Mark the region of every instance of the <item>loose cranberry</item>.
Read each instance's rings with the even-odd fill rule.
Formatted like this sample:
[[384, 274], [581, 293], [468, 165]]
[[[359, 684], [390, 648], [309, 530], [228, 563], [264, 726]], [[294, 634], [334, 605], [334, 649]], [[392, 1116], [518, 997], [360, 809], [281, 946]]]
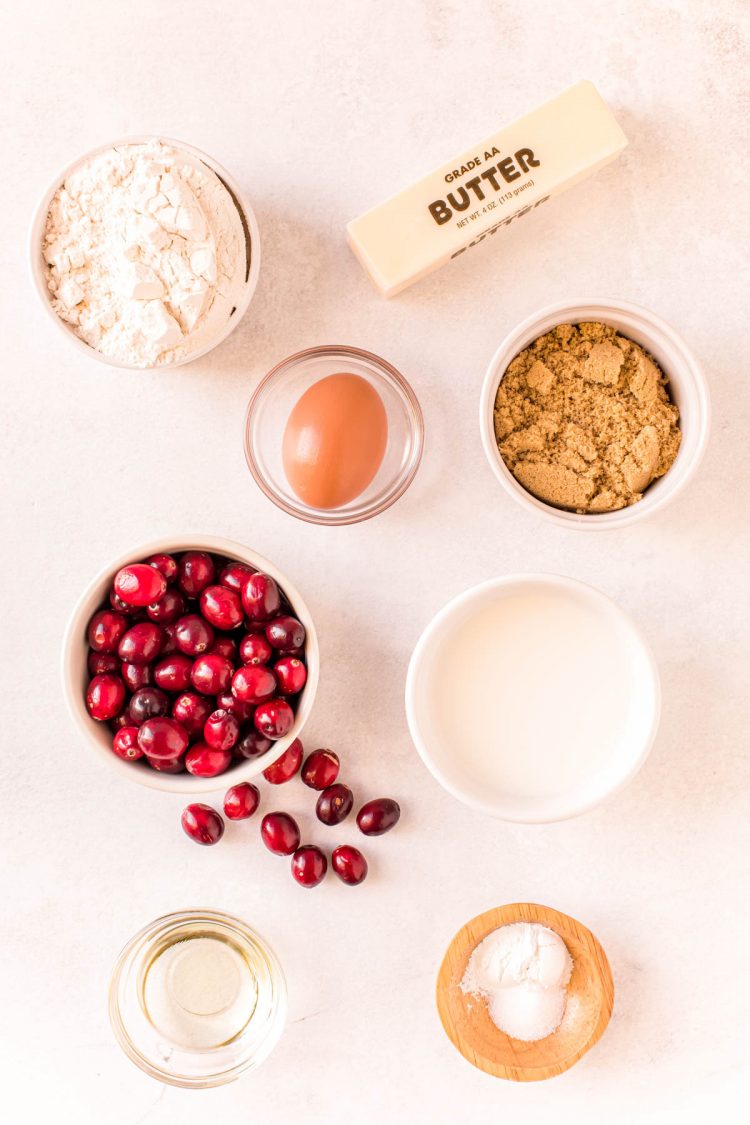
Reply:
[[205, 588], [213, 582], [215, 575], [215, 568], [214, 563], [210, 555], [204, 552], [192, 551], [184, 554], [180, 560], [178, 582], [179, 587], [188, 597], [197, 598]]
[[175, 622], [185, 613], [185, 598], [176, 590], [168, 589], [159, 602], [148, 606], [146, 612], [150, 620], [159, 624], [171, 624]]
[[282, 784], [291, 779], [298, 771], [302, 762], [303, 752], [303, 747], [300, 739], [295, 739], [279, 759], [263, 771], [264, 778], [272, 784]]
[[138, 729], [134, 726], [124, 726], [115, 733], [113, 740], [113, 750], [116, 755], [124, 760], [131, 761], [137, 760], [143, 756], [143, 752], [138, 743]]
[[142, 622], [134, 625], [124, 634], [119, 643], [118, 653], [122, 661], [138, 664], [151, 663], [160, 653], [163, 640], [163, 636], [160, 626], [150, 622]]
[[291, 855], [300, 845], [300, 832], [296, 821], [289, 814], [281, 812], [273, 812], [264, 816], [261, 825], [261, 834], [263, 841], [268, 849], [276, 855]]
[[145, 687], [136, 691], [131, 698], [128, 707], [128, 714], [133, 725], [139, 726], [148, 719], [167, 715], [169, 711], [169, 699], [165, 692], [155, 687]]
[[252, 729], [242, 736], [234, 748], [235, 757], [239, 759], [252, 759], [261, 756], [269, 751], [273, 744], [270, 740], [265, 738], [256, 731]]
[[224, 821], [218, 812], [209, 806], [199, 803], [195, 803], [186, 807], [182, 812], [181, 819], [182, 828], [191, 839], [202, 845], [214, 845], [220, 840], [224, 832]]
[[234, 561], [231, 561], [222, 568], [219, 575], [219, 584], [235, 591], [241, 594], [244, 585], [248, 579], [255, 573], [254, 569], [246, 564]]
[[306, 633], [303, 624], [291, 616], [286, 615], [276, 617], [266, 625], [265, 634], [267, 639], [274, 649], [284, 652], [291, 650], [299, 650], [304, 645]]
[[166, 691], [177, 693], [187, 690], [191, 683], [191, 671], [193, 664], [192, 659], [184, 654], [178, 653], [163, 658], [154, 666], [153, 673], [154, 680], [158, 687]]
[[212, 707], [211, 701], [200, 695], [189, 692], [179, 694], [172, 706], [172, 717], [178, 721], [188, 732], [191, 737], [203, 733], [205, 723], [211, 713]]
[[176, 639], [176, 624], [161, 625], [163, 637], [163, 642], [160, 656], [166, 656], [178, 651], [178, 647]]
[[277, 614], [281, 600], [279, 590], [273, 578], [260, 572], [249, 577], [242, 588], [242, 601], [245, 612], [252, 621], [267, 621]]
[[321, 822], [329, 826], [338, 825], [349, 815], [353, 806], [353, 794], [349, 787], [341, 783], [335, 783], [321, 792], [316, 803], [316, 815]]
[[224, 656], [234, 664], [238, 662], [238, 651], [236, 642], [231, 637], [221, 636], [216, 639], [211, 647], [210, 652]]
[[248, 633], [242, 639], [239, 646], [239, 657], [243, 664], [264, 665], [269, 662], [273, 654], [273, 649], [263, 634], [257, 633]]
[[227, 658], [220, 655], [210, 653], [198, 657], [193, 664], [191, 672], [191, 682], [195, 690], [207, 695], [217, 695], [227, 690], [232, 680], [233, 666]]
[[205, 741], [211, 748], [222, 750], [231, 750], [238, 740], [240, 732], [240, 726], [236, 717], [228, 711], [220, 709], [213, 712], [206, 721], [203, 732]]
[[231, 681], [231, 690], [233, 695], [243, 703], [257, 705], [271, 698], [276, 690], [276, 679], [272, 671], [263, 665], [243, 665], [235, 671]]
[[162, 573], [166, 580], [170, 585], [176, 580], [178, 573], [178, 565], [173, 556], [166, 554], [159, 553], [149, 557], [146, 561], [148, 565], [154, 567]]
[[122, 679], [130, 691], [134, 692], [143, 687], [151, 685], [152, 679], [152, 667], [148, 664], [133, 664], [125, 662], [118, 665]]
[[297, 883], [304, 887], [309, 888], [316, 886], [323, 880], [327, 871], [327, 860], [321, 849], [314, 845], [306, 845], [296, 850], [291, 861], [291, 868], [292, 874]]
[[188, 747], [188, 734], [184, 727], [174, 719], [161, 716], [148, 719], [138, 729], [138, 743], [141, 749], [149, 759], [160, 761], [170, 761], [181, 756]]
[[242, 623], [244, 616], [240, 595], [231, 589], [220, 585], [210, 585], [203, 590], [200, 596], [200, 607], [204, 618], [217, 628], [229, 631]]
[[111, 725], [115, 732], [125, 727], [133, 725], [132, 719], [130, 717], [128, 705], [126, 704], [122, 711], [111, 720]]
[[245, 820], [254, 814], [260, 804], [260, 794], [257, 787], [247, 782], [243, 782], [231, 787], [227, 792], [224, 798], [223, 808], [226, 816], [232, 820]]
[[125, 699], [125, 686], [120, 678], [112, 674], [97, 675], [90, 681], [86, 694], [86, 705], [91, 717], [97, 721], [107, 721], [113, 719], [121, 709]]
[[275, 741], [287, 735], [294, 725], [294, 713], [290, 705], [284, 700], [275, 698], [261, 704], [256, 708], [253, 720], [257, 730], [266, 737]]
[[87, 665], [90, 676], [112, 673], [117, 673], [120, 669], [120, 661], [116, 654], [112, 653], [98, 652], [89, 652], [87, 660]]
[[113, 588], [109, 594], [109, 601], [112, 609], [131, 617], [139, 615], [143, 612], [140, 607], [129, 605], [118, 596]]
[[400, 808], [397, 802], [388, 798], [379, 798], [367, 802], [360, 810], [357, 815], [357, 823], [361, 831], [368, 836], [379, 836], [390, 830], [398, 821], [400, 817]]
[[174, 634], [177, 645], [180, 651], [191, 656], [198, 656], [208, 652], [214, 641], [214, 631], [210, 624], [197, 614], [189, 614], [182, 617], [175, 623]]
[[305, 685], [307, 677], [307, 669], [303, 662], [295, 657], [285, 656], [274, 665], [274, 672], [276, 676], [280, 693], [286, 695], [298, 694]]
[[368, 872], [367, 862], [363, 854], [355, 847], [348, 845], [341, 845], [334, 849], [331, 858], [331, 864], [334, 871], [341, 881], [348, 885], [357, 885], [364, 881]]
[[150, 758], [146, 755], [145, 759], [149, 766], [156, 771], [171, 774], [177, 774], [185, 772], [185, 766], [183, 757], [171, 760], [159, 760]]
[[167, 580], [159, 570], [149, 565], [136, 563], [122, 568], [116, 575], [114, 581], [114, 589], [119, 598], [130, 606], [145, 607], [159, 601], [167, 589]]
[[323, 790], [332, 785], [337, 779], [340, 768], [340, 762], [338, 756], [332, 751], [328, 749], [318, 749], [311, 753], [305, 761], [302, 768], [301, 777], [303, 782], [312, 789]]
[[230, 750], [212, 748], [204, 743], [196, 742], [188, 751], [185, 757], [185, 764], [187, 771], [197, 777], [210, 778], [218, 775], [226, 771], [232, 761], [232, 754]]
[[255, 705], [245, 703], [236, 698], [230, 691], [217, 695], [216, 702], [218, 709], [227, 710], [235, 716], [240, 724], [247, 723], [252, 723], [255, 710]]
[[112, 653], [116, 652], [121, 638], [127, 630], [129, 624], [127, 619], [123, 614], [110, 610], [102, 610], [93, 615], [89, 623], [87, 637], [90, 648], [96, 652]]

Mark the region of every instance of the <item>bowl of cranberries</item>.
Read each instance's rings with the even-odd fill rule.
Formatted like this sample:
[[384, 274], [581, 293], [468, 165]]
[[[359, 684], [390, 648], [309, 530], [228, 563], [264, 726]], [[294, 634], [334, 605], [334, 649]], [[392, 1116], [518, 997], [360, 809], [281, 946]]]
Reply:
[[257, 775], [279, 759], [299, 734], [311, 710], [318, 679], [318, 643], [309, 611], [292, 582], [265, 558], [234, 542], [201, 536], [178, 545], [172, 540], [152, 543], [115, 561], [92, 582], [75, 608], [64, 643], [63, 678], [70, 713], [82, 734], [99, 756], [122, 775], [153, 788], [182, 792], [204, 792]]

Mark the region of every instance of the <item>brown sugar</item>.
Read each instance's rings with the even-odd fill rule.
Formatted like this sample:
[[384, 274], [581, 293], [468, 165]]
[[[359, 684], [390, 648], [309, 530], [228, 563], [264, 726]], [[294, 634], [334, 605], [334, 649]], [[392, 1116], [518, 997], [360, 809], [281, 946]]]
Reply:
[[668, 396], [666, 376], [643, 348], [603, 323], [586, 322], [577, 325], [561, 324], [536, 340], [513, 359], [500, 383], [494, 407], [494, 432], [502, 458], [519, 483], [533, 495], [556, 507], [587, 513], [611, 512], [639, 501], [652, 481], [665, 474], [675, 460], [680, 445], [679, 412]]

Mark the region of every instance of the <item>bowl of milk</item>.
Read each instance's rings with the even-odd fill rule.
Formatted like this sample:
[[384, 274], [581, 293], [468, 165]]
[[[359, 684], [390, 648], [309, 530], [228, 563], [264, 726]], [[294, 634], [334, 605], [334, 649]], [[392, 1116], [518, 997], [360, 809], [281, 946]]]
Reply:
[[565, 819], [587, 811], [620, 790], [642, 766], [654, 742], [660, 715], [660, 686], [656, 664], [637, 628], [619, 606], [597, 589], [573, 579], [545, 574], [503, 576], [473, 587], [452, 600], [432, 620], [418, 642], [411, 659], [406, 684], [406, 711], [412, 739], [426, 766], [444, 788], [473, 809], [513, 822], [541, 823]]

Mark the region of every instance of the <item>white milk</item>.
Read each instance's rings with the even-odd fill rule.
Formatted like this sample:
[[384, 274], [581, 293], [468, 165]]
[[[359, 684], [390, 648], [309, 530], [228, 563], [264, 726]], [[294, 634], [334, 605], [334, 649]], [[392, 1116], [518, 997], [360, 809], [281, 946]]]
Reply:
[[155, 958], [148, 969], [144, 985], [144, 1003], [151, 1022], [170, 1043], [196, 1050], [209, 1049], [227, 1042], [239, 1034], [251, 1019], [257, 1003], [257, 981], [247, 961], [240, 951], [227, 941], [206, 935], [184, 939], [169, 946]]
[[435, 659], [430, 678], [430, 722], [439, 743], [461, 762], [462, 772], [473, 777], [477, 790], [520, 798], [540, 798], [576, 790], [616, 753], [628, 726], [632, 694], [632, 670], [617, 621], [573, 592], [541, 586], [503, 596], [501, 591], [481, 608], [471, 605], [470, 613], [439, 639], [439, 659]]

